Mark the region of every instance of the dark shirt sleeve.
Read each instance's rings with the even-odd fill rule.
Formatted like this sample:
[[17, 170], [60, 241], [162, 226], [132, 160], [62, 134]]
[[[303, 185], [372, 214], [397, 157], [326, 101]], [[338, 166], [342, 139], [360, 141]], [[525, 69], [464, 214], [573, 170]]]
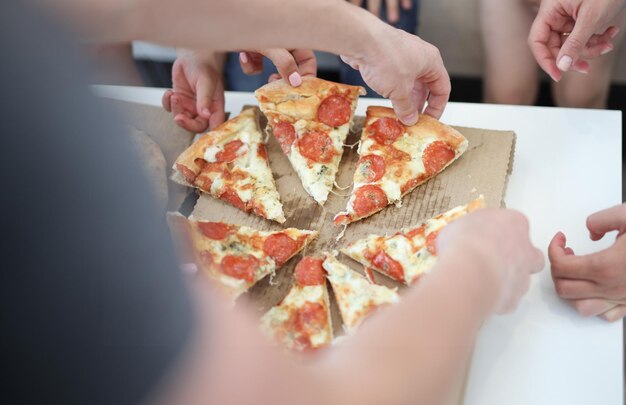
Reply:
[[2, 403], [71, 404], [133, 404], [139, 402], [159, 381], [183, 350], [192, 330], [191, 305], [179, 273], [163, 216], [157, 212], [154, 198], [125, 132], [116, 122], [115, 117], [92, 97], [86, 83], [85, 64], [67, 36], [40, 14], [26, 8], [25, 1], [0, 1], [0, 154], [1, 238], [0, 246], [2, 339]]

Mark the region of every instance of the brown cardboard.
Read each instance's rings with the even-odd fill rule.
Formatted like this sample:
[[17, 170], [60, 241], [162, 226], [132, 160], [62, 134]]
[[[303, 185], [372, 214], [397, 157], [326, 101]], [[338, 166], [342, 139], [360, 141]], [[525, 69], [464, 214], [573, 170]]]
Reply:
[[[106, 100], [107, 103], [126, 119], [127, 126], [142, 131], [152, 138], [160, 147], [167, 162], [167, 178], [169, 179], [172, 174], [171, 166], [173, 161], [190, 145], [195, 135], [177, 126], [170, 115], [160, 108], [130, 102], [111, 100]], [[189, 192], [189, 189], [168, 180], [168, 189], [169, 199], [167, 207], [169, 211], [174, 211], [178, 210]]]
[[[456, 127], [470, 141], [467, 152], [441, 174], [422, 185], [405, 197], [401, 207], [392, 206], [362, 221], [349, 225], [343, 238], [337, 241], [341, 228], [335, 227], [332, 222], [334, 215], [345, 208], [350, 191], [349, 187], [343, 191], [335, 188], [324, 207], [320, 207], [304, 190], [297, 175], [274, 138], [270, 136], [268, 142], [268, 155], [283, 205], [287, 222], [281, 225], [241, 211], [225, 203], [201, 192], [192, 214], [197, 219], [226, 222], [248, 226], [263, 230], [278, 230], [288, 227], [319, 230], [320, 237], [305, 250], [306, 255], [340, 248], [350, 242], [372, 233], [380, 234], [391, 233], [401, 228], [417, 224], [437, 214], [459, 205], [465, 204], [483, 194], [488, 207], [502, 207], [507, 180], [511, 170], [515, 139], [514, 132]], [[134, 125], [153, 137], [162, 147], [170, 168], [179, 153], [191, 143], [192, 136], [176, 126], [170, 116], [158, 108], [124, 103]], [[284, 298], [292, 284], [293, 269], [301, 256], [297, 256], [285, 265], [272, 279], [268, 277], [256, 284], [239, 304], [248, 303], [261, 314]], [[345, 150], [337, 178], [337, 185], [350, 186], [358, 157], [356, 147]], [[452, 381], [449, 404], [462, 404], [466, 375], [465, 368], [461, 379]], [[187, 193], [194, 193], [190, 188], [182, 190], [170, 181], [170, 191], [174, 192], [169, 203], [181, 203]], [[346, 143], [350, 145], [358, 142], [364, 120], [358, 116]], [[330, 288], [331, 295], [332, 317], [335, 334], [342, 334], [340, 316]], [[407, 288], [375, 273], [376, 282], [392, 287]], [[359, 264], [340, 254], [339, 259], [358, 272], [364, 272]], [[262, 127], [266, 124], [262, 117]]]

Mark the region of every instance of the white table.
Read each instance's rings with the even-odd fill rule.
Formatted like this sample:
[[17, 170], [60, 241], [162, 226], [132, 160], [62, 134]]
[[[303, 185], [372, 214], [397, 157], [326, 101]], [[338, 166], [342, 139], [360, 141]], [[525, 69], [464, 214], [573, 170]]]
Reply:
[[[447, 124], [493, 129], [514, 130], [517, 135], [515, 159], [505, 198], [506, 205], [524, 212], [530, 218], [532, 239], [538, 246], [545, 248], [553, 235], [559, 230], [564, 231], [577, 253], [586, 253], [608, 246], [613, 238], [596, 243], [590, 242], [585, 226], [585, 217], [595, 211], [621, 202], [621, 112], [590, 110], [450, 103], [442, 119]], [[547, 264], [545, 270], [534, 278], [529, 292], [513, 315], [492, 318], [483, 328], [479, 337], [466, 391], [465, 405], [521, 405], [590, 404], [623, 405], [623, 357], [622, 322], [610, 324], [595, 318], [583, 319], [555, 294]], [[162, 89], [149, 89], [114, 87], [96, 87], [97, 95], [159, 106]], [[226, 92], [226, 111], [238, 112], [244, 104], [256, 104], [253, 94]], [[357, 114], [364, 114], [367, 104], [389, 104], [382, 100], [360, 99]]]

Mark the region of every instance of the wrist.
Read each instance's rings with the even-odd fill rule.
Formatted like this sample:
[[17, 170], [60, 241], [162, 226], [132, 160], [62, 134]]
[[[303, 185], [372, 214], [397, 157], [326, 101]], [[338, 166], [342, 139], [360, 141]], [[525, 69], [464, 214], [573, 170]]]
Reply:
[[454, 261], [450, 267], [454, 269], [456, 279], [463, 284], [463, 289], [469, 294], [468, 299], [487, 316], [491, 315], [495, 310], [500, 294], [502, 283], [500, 269], [493, 253], [479, 242], [472, 238], [468, 237], [466, 238], [458, 238], [456, 242], [448, 247], [440, 256], [440, 261]]

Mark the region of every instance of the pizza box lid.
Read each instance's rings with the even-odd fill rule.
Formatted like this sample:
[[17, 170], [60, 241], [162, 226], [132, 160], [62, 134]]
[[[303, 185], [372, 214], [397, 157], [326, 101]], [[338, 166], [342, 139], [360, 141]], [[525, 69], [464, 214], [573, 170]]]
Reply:
[[[305, 249], [305, 255], [340, 249], [351, 242], [371, 234], [390, 234], [402, 228], [414, 225], [456, 206], [465, 204], [483, 194], [487, 207], [503, 207], [506, 188], [513, 161], [515, 141], [515, 132], [459, 127], [455, 127], [469, 140], [468, 150], [460, 158], [441, 173], [404, 197], [401, 206], [392, 205], [377, 214], [348, 226], [343, 237], [337, 239], [343, 228], [334, 226], [332, 221], [335, 214], [344, 210], [349, 196], [352, 178], [358, 159], [356, 147], [345, 149], [336, 180], [337, 185], [322, 208], [304, 190], [299, 179], [274, 137], [269, 137], [267, 146], [270, 163], [287, 219], [286, 223], [281, 225], [241, 211], [226, 203], [170, 181], [168, 209], [203, 220], [219, 221], [248, 226], [261, 230], [278, 230], [288, 227], [318, 230], [320, 234], [317, 240]], [[127, 117], [129, 125], [145, 132], [160, 146], [167, 161], [167, 178], [172, 176], [171, 166], [176, 159], [193, 141], [194, 136], [175, 125], [170, 115], [160, 108], [121, 101], [109, 101]], [[245, 305], [260, 315], [284, 299], [292, 284], [293, 270], [300, 256], [296, 256], [278, 271], [274, 277], [267, 277], [259, 282], [238, 300], [236, 305]], [[462, 377], [452, 385], [449, 404], [461, 404], [469, 365], [461, 370]], [[357, 145], [365, 117], [355, 117], [354, 125], [346, 141], [346, 145]], [[336, 336], [342, 334], [341, 319], [330, 288], [333, 324]], [[374, 272], [377, 283], [391, 287], [408, 288]], [[341, 254], [339, 259], [356, 271], [363, 273], [362, 266]], [[267, 124], [261, 113], [262, 128]]]

